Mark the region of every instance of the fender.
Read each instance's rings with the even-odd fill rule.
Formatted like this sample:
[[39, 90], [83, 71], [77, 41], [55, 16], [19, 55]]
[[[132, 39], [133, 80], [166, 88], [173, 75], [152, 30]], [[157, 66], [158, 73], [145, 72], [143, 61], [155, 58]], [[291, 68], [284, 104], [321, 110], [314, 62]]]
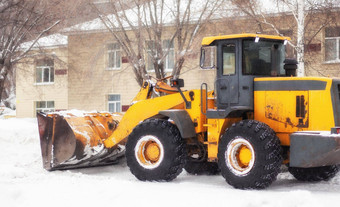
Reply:
[[194, 124], [191, 119], [191, 118], [187, 112], [188, 111], [178, 109], [175, 109], [171, 110], [167, 110], [159, 111], [159, 114], [163, 115], [168, 117], [174, 121], [181, 134], [182, 137], [185, 138], [191, 138], [196, 136], [196, 133], [195, 129]]

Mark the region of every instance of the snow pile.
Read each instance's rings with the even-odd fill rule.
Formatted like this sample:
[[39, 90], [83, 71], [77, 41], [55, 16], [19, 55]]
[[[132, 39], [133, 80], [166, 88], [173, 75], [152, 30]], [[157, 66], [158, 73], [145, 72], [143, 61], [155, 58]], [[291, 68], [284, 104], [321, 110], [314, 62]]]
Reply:
[[60, 111], [54, 112], [49, 113], [52, 114], [56, 114], [60, 116], [67, 117], [75, 116], [79, 117], [83, 117], [90, 113], [97, 113], [97, 111], [90, 111], [92, 112], [80, 110], [75, 109], [71, 109], [71, 110]]
[[38, 128], [36, 119], [14, 119], [0, 119], [0, 206], [12, 207], [29, 207], [44, 206], [49, 207], [72, 206], [105, 206], [109, 204], [115, 206], [205, 206], [215, 206], [284, 207], [313, 207], [338, 205], [340, 201], [340, 174], [328, 182], [310, 183], [305, 183], [297, 181], [286, 171], [280, 174], [277, 181], [265, 190], [238, 190], [234, 189], [226, 183], [221, 175], [211, 176], [194, 176], [184, 172], [176, 179], [170, 183], [156, 182], [140, 182], [130, 172], [125, 162], [111, 166], [48, 172], [42, 168]]
[[113, 116], [122, 116], [118, 113], [113, 113], [105, 111], [99, 111], [101, 112], [95, 111], [88, 111], [73, 109], [69, 110], [60, 111], [52, 112], [48, 113], [50, 114], [54, 114], [65, 117], [70, 117], [74, 116], [78, 117], [82, 117], [90, 115], [94, 113], [108, 113], [112, 115]]
[[5, 100], [3, 101], [8, 104], [8, 105], [11, 109], [15, 109], [16, 107], [16, 96], [14, 92], [12, 93], [10, 93], [9, 97]]
[[[4, 119], [6, 115], [7, 116], [16, 116], [16, 110], [13, 110], [4, 106], [0, 104], [0, 119]], [[1, 130], [0, 132], [1, 134]]]

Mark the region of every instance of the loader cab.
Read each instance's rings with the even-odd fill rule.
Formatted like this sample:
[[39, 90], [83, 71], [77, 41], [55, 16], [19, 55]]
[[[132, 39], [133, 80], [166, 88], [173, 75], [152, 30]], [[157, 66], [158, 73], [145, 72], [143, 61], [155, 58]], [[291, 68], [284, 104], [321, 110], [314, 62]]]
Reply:
[[223, 36], [207, 37], [203, 39], [202, 43], [200, 65], [202, 69], [209, 69], [216, 70], [216, 77], [214, 87], [216, 110], [207, 110], [207, 118], [213, 118], [240, 117], [244, 112], [253, 111], [254, 104], [253, 100], [254, 94], [253, 86], [255, 77], [272, 77], [285, 76], [284, 64], [285, 52], [285, 42], [290, 39], [287, 37], [252, 34], [241, 34], [237, 35], [227, 35]]

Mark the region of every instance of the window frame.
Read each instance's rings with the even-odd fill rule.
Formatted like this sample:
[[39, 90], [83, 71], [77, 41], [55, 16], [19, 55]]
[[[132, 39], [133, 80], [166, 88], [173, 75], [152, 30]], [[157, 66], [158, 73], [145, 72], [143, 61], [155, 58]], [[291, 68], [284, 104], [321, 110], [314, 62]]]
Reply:
[[[37, 115], [38, 111], [39, 110], [40, 110], [39, 112], [54, 112], [55, 110], [55, 102], [54, 100], [52, 101], [34, 101], [35, 105], [35, 112]], [[38, 102], [45, 102], [45, 106], [47, 107], [37, 107]], [[53, 109], [52, 107], [48, 107], [48, 102], [53, 102]]]
[[[106, 59], [107, 63], [106, 64], [106, 70], [120, 70], [122, 66], [122, 51], [120, 46], [119, 43], [108, 43], [106, 46], [106, 55], [107, 55]], [[114, 67], [110, 67], [110, 53], [113, 53], [114, 55]], [[119, 49], [113, 49], [109, 49], [109, 45], [117, 45]], [[118, 67], [117, 65], [117, 52], [120, 52], [119, 65]], [[114, 48], [114, 46], [112, 47]]]
[[[166, 42], [167, 40], [169, 44], [171, 40], [169, 39], [165, 39], [163, 40], [162, 41], [162, 46], [163, 54], [166, 53], [168, 53], [167, 54], [164, 60], [164, 72], [169, 73], [167, 72], [172, 72], [175, 66], [175, 51], [174, 42], [173, 42], [171, 47], [167, 46], [168, 47], [164, 47], [165, 40]], [[152, 58], [152, 50], [155, 50], [155, 41], [153, 40], [147, 40], [145, 41], [147, 60], [146, 71], [149, 72], [154, 73], [155, 71], [153, 64], [149, 64], [149, 58], [153, 59]], [[170, 53], [173, 53], [173, 68], [169, 68], [170, 59], [169, 56]], [[151, 43], [153, 47], [153, 49], [150, 49], [149, 44]], [[152, 68], [149, 68], [150, 65], [152, 65]], [[157, 51], [156, 52], [157, 54]]]
[[[35, 85], [49, 85], [54, 84], [55, 80], [55, 76], [54, 61], [53, 59], [39, 59], [41, 60], [37, 60], [35, 66]], [[48, 69], [48, 81], [45, 82], [44, 80], [45, 78], [45, 69]], [[39, 83], [38, 80], [38, 70], [41, 70], [41, 80]], [[44, 64], [46, 65], [39, 65], [38, 67], [38, 61], [44, 61]], [[53, 64], [49, 65], [48, 66], [48, 61], [51, 60]], [[51, 81], [52, 77], [51, 73], [53, 73], [53, 81]], [[51, 72], [52, 70], [53, 72]]]
[[[324, 48], [324, 63], [340, 63], [340, 47], [339, 49], [340, 45], [340, 36], [334, 37], [326, 37], [325, 35]], [[332, 60], [326, 60], [326, 40], [336, 40], [336, 46], [335, 44], [336, 49], [335, 54], [336, 52], [336, 58]]]
[[[229, 43], [223, 44], [222, 47], [222, 69], [221, 73], [222, 71], [222, 76], [235, 76], [237, 72], [237, 68], [236, 64], [237, 64], [236, 56], [238, 55], [236, 53], [237, 49], [236, 51], [237, 43], [235, 42], [231, 42]], [[234, 66], [234, 73], [225, 73], [228, 69], [224, 67], [227, 66], [225, 61], [226, 60], [224, 54], [234, 54], [233, 65], [231, 63], [231, 66]], [[233, 45], [234, 49], [233, 53], [226, 53], [224, 52], [224, 48], [228, 48], [229, 45]]]
[[[285, 60], [285, 47], [284, 43], [279, 40], [260, 39], [256, 44], [261, 44], [265, 42], [267, 42], [273, 44], [275, 43], [280, 44], [282, 52], [282, 61], [276, 62], [279, 63], [280, 63], [278, 72], [277, 70], [276, 73], [277, 74], [272, 74], [273, 68], [272, 67], [273, 61], [271, 56], [270, 59], [270, 74], [268, 73], [261, 74], [257, 72], [257, 73], [253, 74], [255, 73], [246, 72], [247, 67], [246, 62], [248, 62], [244, 59], [248, 56], [245, 53], [245, 42], [252, 42], [255, 40], [253, 39], [243, 39], [241, 43], [242, 45], [242, 57], [241, 55], [242, 61], [242, 67], [241, 72], [242, 70], [242, 75], [247, 76], [258, 76], [269, 77], [282, 76], [284, 75], [283, 62], [284, 58]], [[265, 65], [269, 63], [265, 61], [264, 58], [255, 58], [260, 61], [264, 61]], [[260, 49], [258, 54], [260, 55]], [[271, 55], [272, 55], [271, 51], [270, 54]]]
[[[121, 113], [122, 111], [121, 96], [121, 94], [107, 94], [107, 108], [108, 112], [113, 113]], [[118, 95], [119, 97], [119, 101], [110, 101], [109, 95], [110, 96], [112, 95]], [[110, 109], [110, 104], [114, 104], [115, 111], [111, 112]], [[121, 104], [120, 105], [120, 107], [118, 111], [117, 110], [117, 103]]]
[[[162, 42], [163, 46], [162, 44], [163, 53], [167, 53], [167, 56], [165, 58], [165, 62], [164, 60], [165, 65], [164, 70], [165, 68], [165, 72], [172, 72], [174, 68], [175, 64], [175, 56], [174, 43], [171, 44], [173, 45], [169, 47], [168, 45], [170, 44], [171, 40], [167, 39], [164, 40], [162, 40]], [[169, 66], [170, 61], [170, 57], [169, 54], [172, 53], [173, 53], [173, 66], [171, 69]], [[168, 43], [166, 47], [164, 49], [164, 42], [167, 41]]]

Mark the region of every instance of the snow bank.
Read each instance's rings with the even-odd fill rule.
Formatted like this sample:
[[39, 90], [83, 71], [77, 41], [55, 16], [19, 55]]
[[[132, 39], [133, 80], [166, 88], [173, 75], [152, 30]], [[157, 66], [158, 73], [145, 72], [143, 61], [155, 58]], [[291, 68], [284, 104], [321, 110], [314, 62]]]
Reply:
[[7, 116], [16, 116], [16, 110], [13, 110], [4, 106], [0, 104], [0, 119], [4, 119], [6, 115]]
[[16, 96], [14, 92], [14, 91], [11, 92], [9, 96], [4, 102], [9, 104], [8, 106], [13, 109], [17, 108], [16, 107]]
[[37, 123], [36, 119], [23, 119], [13, 118], [11, 119], [0, 119], [0, 206], [12, 207], [29, 207], [44, 206], [49, 207], [72, 206], [137, 206], [202, 206], [206, 207], [211, 206], [287, 207], [291, 206], [306, 207], [333, 206], [340, 202], [340, 174], [328, 182], [312, 183], [304, 183], [295, 180], [286, 170], [278, 176], [278, 180], [268, 188], [260, 191], [252, 190], [235, 190], [225, 182], [221, 175], [211, 176], [193, 176], [184, 172], [172, 182], [167, 183], [149, 182], [138, 181], [130, 172], [125, 162], [110, 166], [71, 170], [47, 172], [42, 167], [41, 155]]

